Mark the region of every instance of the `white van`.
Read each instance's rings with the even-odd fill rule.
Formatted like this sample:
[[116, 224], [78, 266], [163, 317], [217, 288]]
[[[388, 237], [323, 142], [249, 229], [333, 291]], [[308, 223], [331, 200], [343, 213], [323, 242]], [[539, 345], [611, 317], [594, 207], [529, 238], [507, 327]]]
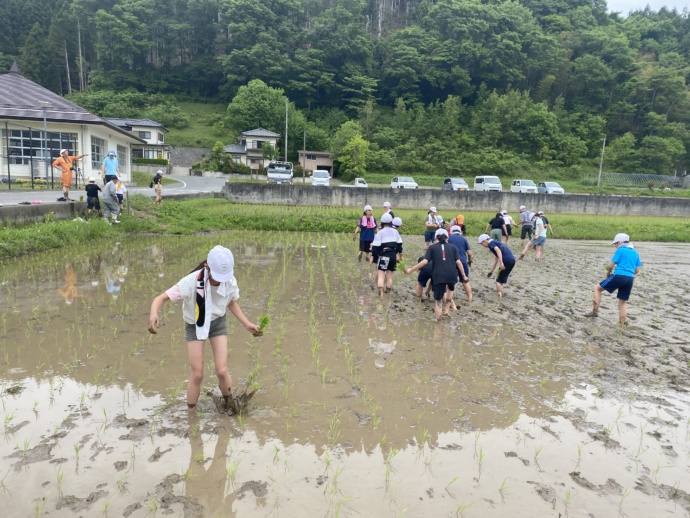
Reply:
[[502, 186], [499, 178], [495, 176], [476, 176], [474, 180], [474, 191], [491, 191], [502, 192]]
[[330, 178], [330, 173], [325, 170], [314, 170], [311, 176], [311, 181], [313, 186], [329, 186]]

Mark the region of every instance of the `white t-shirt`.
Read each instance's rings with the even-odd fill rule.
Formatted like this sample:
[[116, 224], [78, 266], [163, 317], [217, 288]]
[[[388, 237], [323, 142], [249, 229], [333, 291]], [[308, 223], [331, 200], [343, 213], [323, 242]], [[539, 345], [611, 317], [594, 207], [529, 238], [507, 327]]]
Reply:
[[503, 218], [505, 225], [515, 225], [515, 221], [513, 219], [510, 215], [503, 215]]
[[[173, 302], [177, 302], [182, 301], [183, 319], [186, 323], [195, 324], [196, 306], [196, 288], [199, 271], [195, 271], [183, 278], [174, 286], [165, 292]], [[222, 282], [217, 286], [211, 285], [212, 315], [210, 319], [214, 320], [225, 315], [227, 307], [230, 302], [239, 298], [239, 289], [235, 278], [233, 277], [230, 281]]]

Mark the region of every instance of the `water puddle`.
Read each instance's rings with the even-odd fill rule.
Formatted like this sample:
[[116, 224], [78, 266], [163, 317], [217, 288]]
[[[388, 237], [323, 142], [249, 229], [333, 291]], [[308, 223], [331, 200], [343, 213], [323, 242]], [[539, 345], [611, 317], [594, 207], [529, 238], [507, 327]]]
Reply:
[[[671, 278], [665, 265], [680, 249], [652, 243], [637, 246], [646, 265], [630, 300], [631, 327], [618, 330], [615, 299], [606, 298], [597, 321], [580, 319], [612, 250], [589, 243], [552, 242], [541, 264], [526, 259], [515, 268], [503, 301], [497, 301], [491, 280], [484, 277], [492, 258], [484, 249], [476, 249], [472, 282], [476, 301], [468, 307], [461, 289], [455, 293], [459, 310], [437, 325], [431, 303], [414, 300], [415, 277], [396, 273], [393, 293], [378, 299], [372, 268], [357, 262], [352, 240], [340, 235], [233, 232], [222, 235], [134, 238], [115, 243], [85, 243], [81, 248], [28, 257], [0, 266], [0, 389], [4, 426], [1, 444], [0, 497], [19, 516], [226, 516], [613, 516], [649, 516], [690, 513], [690, 400], [688, 396], [690, 301], [683, 287], [690, 279], [689, 267], [679, 265]], [[271, 316], [264, 336], [256, 339], [230, 319], [229, 364], [236, 387], [253, 380], [261, 386], [246, 415], [229, 417], [218, 413], [211, 393], [218, 390], [208, 345], [204, 386], [197, 413], [189, 415], [184, 401], [188, 368], [180, 307], [165, 306], [158, 336], [145, 332], [151, 300], [197, 265], [215, 243], [230, 247], [234, 254], [242, 308], [252, 321]], [[405, 250], [420, 252], [422, 239], [407, 238]], [[659, 312], [660, 307], [677, 308], [673, 318]]]

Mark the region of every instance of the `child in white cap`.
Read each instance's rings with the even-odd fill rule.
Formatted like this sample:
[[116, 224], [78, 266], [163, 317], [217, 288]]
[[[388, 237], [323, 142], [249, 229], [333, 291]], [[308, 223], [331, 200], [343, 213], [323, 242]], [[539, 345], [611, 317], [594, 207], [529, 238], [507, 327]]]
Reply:
[[627, 304], [633, 285], [634, 278], [642, 266], [638, 252], [634, 248], [628, 235], [624, 233], [618, 233], [611, 244], [616, 246], [616, 251], [607, 267], [607, 278], [599, 284], [595, 286], [593, 296], [593, 310], [584, 316], [591, 317], [597, 317], [601, 300], [601, 294], [605, 291], [609, 293], [617, 292], [619, 311], [619, 325], [627, 325]]
[[424, 240], [425, 242], [424, 246], [425, 250], [434, 242], [435, 238], [435, 233], [441, 226], [442, 220], [437, 214], [436, 207], [432, 206], [428, 211], [427, 218], [425, 224]]
[[375, 236], [372, 246], [372, 256], [370, 263], [376, 263], [377, 275], [377, 285], [379, 296], [383, 296], [383, 292], [390, 292], [392, 289], [392, 274], [396, 270], [397, 262], [397, 258], [403, 253], [403, 245], [402, 240], [397, 230], [392, 227], [393, 217], [388, 213], [384, 213], [381, 218], [381, 229]]
[[87, 198], [87, 206], [89, 216], [95, 209], [99, 214], [101, 210], [98, 192], [102, 192], [101, 188], [96, 183], [95, 177], [89, 177], [89, 183], [85, 187], [86, 194]]
[[362, 217], [359, 219], [353, 235], [353, 242], [359, 232], [360, 235], [358, 261], [361, 261], [363, 252], [368, 263], [370, 261], [371, 253], [371, 247], [377, 228], [377, 223], [372, 214], [372, 207], [369, 205], [365, 205]]
[[148, 329], [150, 333], [156, 334], [160, 322], [158, 314], [161, 307], [166, 301], [181, 302], [191, 372], [187, 388], [187, 403], [189, 410], [193, 410], [198, 402], [204, 371], [204, 346], [206, 339], [210, 341], [214, 358], [215, 368], [226, 409], [236, 413], [242, 410], [254, 392], [233, 398], [232, 381], [227, 365], [227, 335], [229, 331], [226, 315], [227, 309], [252, 334], [259, 333], [259, 327], [247, 319], [237, 302], [239, 295], [239, 290], [234, 274], [234, 259], [230, 250], [221, 246], [216, 246], [209, 253], [207, 259], [175, 285], [155, 298], [151, 305]]
[[[436, 242], [431, 245], [426, 251], [424, 259], [414, 266], [405, 270], [406, 275], [412, 273], [424, 267], [428, 262], [432, 262], [432, 281], [436, 320], [440, 321], [443, 315], [448, 316], [451, 308], [456, 308], [453, 298], [455, 286], [458, 281], [458, 270], [462, 279], [465, 283], [468, 279], [456, 247], [448, 243], [448, 232], [444, 229], [438, 229], [435, 233]], [[445, 299], [445, 309], [442, 307]]]

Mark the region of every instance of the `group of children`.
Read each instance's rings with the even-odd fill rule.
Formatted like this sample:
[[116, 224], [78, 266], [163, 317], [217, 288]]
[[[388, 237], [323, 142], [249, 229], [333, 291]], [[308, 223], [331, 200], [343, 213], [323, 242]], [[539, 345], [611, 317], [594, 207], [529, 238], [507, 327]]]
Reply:
[[101, 192], [104, 209], [103, 219], [116, 224], [120, 223], [118, 216], [122, 210], [127, 191], [126, 187], [120, 176], [111, 176], [102, 189], [96, 182], [95, 177], [90, 177], [89, 182], [85, 187], [87, 199], [88, 214], [91, 215], [94, 210], [100, 216], [101, 206], [98, 193]]

